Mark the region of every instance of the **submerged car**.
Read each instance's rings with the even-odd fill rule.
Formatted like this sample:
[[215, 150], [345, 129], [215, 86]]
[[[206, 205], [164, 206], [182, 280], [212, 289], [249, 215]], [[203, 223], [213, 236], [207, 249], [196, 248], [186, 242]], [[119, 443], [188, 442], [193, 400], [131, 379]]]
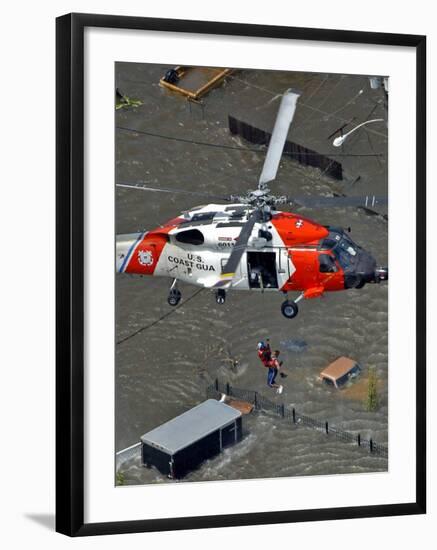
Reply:
[[343, 356], [338, 358], [327, 366], [320, 374], [320, 378], [327, 384], [339, 388], [351, 379], [359, 375], [361, 371], [361, 367], [358, 362], [348, 357]]

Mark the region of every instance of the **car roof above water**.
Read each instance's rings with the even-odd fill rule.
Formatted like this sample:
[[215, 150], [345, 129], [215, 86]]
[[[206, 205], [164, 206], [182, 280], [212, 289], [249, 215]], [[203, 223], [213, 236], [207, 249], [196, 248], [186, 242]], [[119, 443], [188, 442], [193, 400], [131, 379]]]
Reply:
[[338, 358], [327, 366], [320, 374], [322, 379], [327, 379], [335, 382], [347, 374], [356, 367], [359, 366], [356, 360], [343, 356]]

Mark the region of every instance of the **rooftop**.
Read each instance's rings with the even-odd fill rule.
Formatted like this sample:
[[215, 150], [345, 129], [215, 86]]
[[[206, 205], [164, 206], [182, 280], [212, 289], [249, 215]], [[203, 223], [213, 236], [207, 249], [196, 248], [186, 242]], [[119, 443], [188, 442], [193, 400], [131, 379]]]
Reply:
[[209, 399], [186, 412], [180, 415], [145, 434], [141, 438], [142, 443], [145, 443], [164, 451], [170, 454], [174, 454], [179, 451], [209, 434], [226, 425], [240, 417], [241, 413], [228, 405], [213, 399]]

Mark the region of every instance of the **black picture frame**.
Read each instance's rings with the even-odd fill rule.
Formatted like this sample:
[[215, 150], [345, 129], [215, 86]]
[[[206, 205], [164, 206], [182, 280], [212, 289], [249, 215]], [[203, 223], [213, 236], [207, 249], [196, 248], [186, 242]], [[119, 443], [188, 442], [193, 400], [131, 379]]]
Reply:
[[[426, 187], [426, 36], [227, 23], [87, 14], [69, 14], [56, 19], [56, 131], [57, 135], [56, 198], [56, 273], [57, 277], [56, 300], [56, 464], [56, 530], [70, 536], [77, 536], [250, 525], [417, 514], [426, 513], [426, 305]], [[414, 502], [384, 505], [191, 517], [98, 523], [84, 523], [84, 250], [84, 31], [85, 27], [96, 27], [221, 35], [369, 44], [414, 48], [416, 52], [416, 168], [417, 223], [416, 276], [416, 404], [416, 498]]]

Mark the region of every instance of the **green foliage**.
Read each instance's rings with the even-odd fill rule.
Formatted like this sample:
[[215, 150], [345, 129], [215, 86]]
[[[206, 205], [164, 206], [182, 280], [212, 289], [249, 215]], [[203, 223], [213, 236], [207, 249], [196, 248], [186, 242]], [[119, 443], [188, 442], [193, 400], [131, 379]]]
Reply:
[[373, 411], [377, 410], [378, 406], [377, 381], [377, 376], [376, 369], [377, 368], [373, 367], [369, 369], [368, 387], [367, 391], [366, 406], [366, 411]]
[[116, 104], [116, 110], [119, 110], [123, 108], [134, 107], [138, 107], [142, 105], [143, 103], [141, 100], [130, 98], [127, 96], [122, 96], [118, 102]]
[[124, 485], [125, 483], [125, 477], [123, 473], [119, 471], [116, 474], [116, 485]]

